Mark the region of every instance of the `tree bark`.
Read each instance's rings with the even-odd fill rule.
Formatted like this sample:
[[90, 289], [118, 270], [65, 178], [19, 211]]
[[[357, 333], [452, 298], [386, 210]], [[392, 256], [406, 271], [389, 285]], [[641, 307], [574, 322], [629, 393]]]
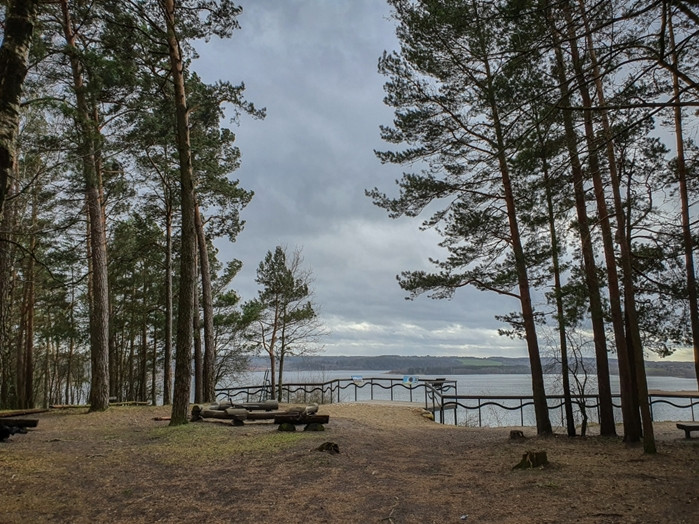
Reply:
[[15, 206], [11, 202], [0, 211], [0, 407], [10, 407], [10, 387], [13, 377], [10, 371], [12, 346], [10, 333], [12, 324], [11, 320], [13, 308], [13, 290], [15, 286], [14, 271], [12, 233], [15, 227]]
[[169, 405], [172, 401], [172, 349], [173, 327], [173, 283], [172, 244], [172, 209], [170, 189], [169, 187], [164, 190], [167, 192], [166, 201], [166, 215], [165, 220], [166, 236], [165, 285], [165, 332], [164, 351], [163, 374], [163, 405]]
[[161, 0], [160, 4], [166, 25], [171, 77], [174, 84], [175, 97], [174, 104], [176, 115], [176, 131], [180, 179], [182, 224], [180, 270], [180, 283], [177, 326], [175, 384], [170, 426], [188, 423], [188, 417], [191, 383], [192, 336], [192, 321], [195, 286], [195, 256], [196, 250], [195, 207], [193, 170], [190, 144], [189, 119], [184, 78], [184, 64], [176, 32], [175, 4], [173, 0]]
[[497, 145], [497, 156], [506, 206], [512, 247], [517, 275], [520, 301], [532, 378], [532, 387], [537, 429], [538, 435], [547, 435], [552, 433], [552, 429], [544, 385], [543, 373], [534, 318], [526, 260], [521, 240], [514, 194], [512, 187], [509, 168], [505, 151], [504, 137], [497, 104], [494, 98], [493, 78], [491, 73], [488, 58], [484, 57], [484, 64], [488, 85], [488, 95], [491, 113], [492, 123], [495, 130]]
[[214, 369], [215, 353], [213, 311], [213, 302], [211, 276], [205, 232], [199, 206], [195, 206], [195, 216], [199, 253], [199, 260], [202, 294], [202, 305], [204, 325], [204, 347], [202, 377], [202, 388], [203, 402], [215, 401], [215, 388]]
[[[679, 79], [677, 74], [673, 73], [672, 78], [674, 101], [674, 117], [675, 137], [677, 153], [677, 168], [678, 182], [681, 204], [682, 233], [685, 262], [685, 268], [688, 297], [696, 380], [699, 388], [699, 309], [697, 293], [697, 285], [694, 264], [692, 231], [691, 230], [690, 205], [687, 184], [687, 171], [684, 150], [683, 125], [682, 111], [679, 104], [681, 95], [680, 94]], [[672, 13], [668, 17], [668, 25], [672, 59], [675, 72], [678, 68], [679, 64], [674, 35], [674, 26], [672, 20]]]
[[34, 408], [34, 345], [35, 291], [35, 263], [34, 259], [36, 246], [36, 232], [38, 216], [36, 190], [32, 195], [32, 220], [31, 235], [29, 249], [29, 254], [26, 272], [27, 285], [26, 314], [26, 323], [24, 353], [24, 380], [25, 392], [23, 396], [25, 401], [25, 405], [19, 407], [30, 408]]
[[99, 132], [93, 118], [87, 98], [82, 65], [77, 55], [76, 44], [77, 38], [69, 12], [67, 0], [61, 0], [64, 34], [67, 45], [67, 52], [71, 67], [76, 103], [76, 122], [80, 132], [78, 151], [82, 161], [89, 225], [91, 271], [90, 276], [91, 297], [90, 308], [91, 385], [90, 396], [90, 411], [103, 411], [109, 407], [109, 300], [106, 245], [100, 183], [101, 178], [96, 166], [95, 145]]
[[[599, 147], [593, 123], [591, 111], [584, 111], [584, 123], [590, 173], [593, 183], [602, 236], [608, 281], [611, 314], [619, 365], [620, 386], [622, 399], [622, 414], [624, 425], [624, 439], [629, 442], [638, 442], [641, 438], [641, 426], [634, 382], [634, 373], [627, 343], [621, 297], [621, 293], [614, 249], [614, 245], [599, 158]], [[574, 28], [570, 8], [566, 5], [565, 12], [573, 67], [575, 71], [577, 86], [584, 107], [589, 108], [593, 106], [577, 43], [577, 35]]]
[[554, 287], [561, 359], [561, 370], [567, 433], [571, 437], [576, 436], [576, 431], [571, 398], [569, 374], [567, 339], [564, 312], [559, 253], [560, 246], [556, 229], [551, 181], [546, 157], [542, 156], [542, 169], [545, 181], [545, 188], [549, 229], [551, 240], [552, 266], [554, 277]]
[[2, 212], [12, 176], [15, 162], [15, 143], [19, 125], [21, 91], [27, 71], [28, 59], [38, 8], [38, 0], [12, 0], [7, 8], [4, 28], [4, 36], [0, 51], [0, 215]]
[[[616, 431], [613, 410], [607, 348], [607, 340], [604, 323], [604, 318], [599, 281], [588, 220], [583, 171], [577, 145], [577, 135], [571, 113], [563, 110], [561, 114], [564, 124], [566, 147], [571, 161], [571, 174], [584, 268], [585, 280], [587, 287], [594, 341], [599, 395], [600, 399], [600, 434], [607, 436], [616, 435]], [[549, 12], [549, 19], [557, 64], [556, 71], [561, 97], [561, 103], [566, 107], [570, 106], [570, 83], [565, 73], [565, 63], [559, 37]]]
[[192, 321], [194, 350], [194, 403], [203, 403], [202, 372], [202, 360], [203, 362], [200, 320], [199, 293], [195, 285], [194, 301]]
[[651, 414], [648, 399], [648, 391], [641, 338], [636, 309], [636, 299], [634, 290], [631, 239], [626, 231], [624, 208], [621, 197], [619, 176], [614, 148], [614, 138], [607, 112], [603, 86], [584, 3], [579, 0], [581, 16], [585, 24], [585, 33], [594, 77], [598, 103], [601, 109], [601, 119], [606, 145], [606, 151], [613, 197], [617, 237], [619, 245], [625, 308], [626, 332], [632, 371], [636, 387], [636, 399], [641, 416], [644, 451], [648, 453], [656, 453], [656, 448]]

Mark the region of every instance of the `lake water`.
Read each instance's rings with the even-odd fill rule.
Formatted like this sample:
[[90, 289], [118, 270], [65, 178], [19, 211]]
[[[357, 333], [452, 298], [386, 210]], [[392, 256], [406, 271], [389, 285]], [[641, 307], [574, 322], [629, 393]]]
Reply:
[[[393, 393], [376, 383], [372, 386], [370, 378], [383, 379], [380, 383], [387, 386], [387, 379], [402, 383], [403, 376], [377, 371], [293, 371], [285, 373], [284, 382], [288, 384], [301, 383], [323, 383], [338, 379], [362, 378], [354, 383], [344, 383], [346, 387], [339, 391], [340, 402], [365, 401], [405, 401], [425, 405], [424, 388], [406, 385], [393, 388]], [[507, 375], [485, 374], [481, 375], [442, 375], [438, 377], [427, 375], [416, 376], [419, 380], [439, 378], [456, 381], [456, 392], [449, 390], [449, 394], [469, 395], [485, 397], [492, 396], [532, 396], [531, 376], [521, 374]], [[526, 406], [522, 409], [509, 410], [489, 404], [479, 410], [469, 409], [445, 410], [444, 423], [451, 424], [457, 423], [473, 426], [520, 426], [523, 421], [525, 426], [535, 426], [534, 407]], [[676, 391], [697, 391], [696, 379], [651, 376], [647, 378], [649, 390]], [[654, 403], [652, 407], [654, 420], [694, 420], [695, 416], [691, 408], [678, 408], [662, 401]], [[234, 385], [241, 386], [261, 385], [265, 372], [250, 372], [238, 378]], [[560, 375], [545, 375], [546, 393], [552, 395], [561, 395]], [[554, 426], [564, 426], [564, 415], [562, 409], [551, 410], [551, 419]], [[594, 377], [590, 377], [584, 394], [597, 394]], [[619, 394], [619, 377], [614, 375], [610, 377], [613, 394]], [[681, 406], [690, 406], [691, 399], [664, 399]], [[518, 408], [519, 401], [498, 401], [507, 407]], [[588, 416], [592, 422], [597, 420], [596, 409], [588, 409]], [[620, 409], [615, 408], [615, 420], [621, 421]], [[477, 407], [475, 401], [464, 401], [468, 407]], [[694, 409], [699, 416], [699, 402], [695, 399]], [[581, 413], [576, 413], [576, 422], [580, 423], [582, 419]], [[338, 393], [333, 396], [336, 402]]]

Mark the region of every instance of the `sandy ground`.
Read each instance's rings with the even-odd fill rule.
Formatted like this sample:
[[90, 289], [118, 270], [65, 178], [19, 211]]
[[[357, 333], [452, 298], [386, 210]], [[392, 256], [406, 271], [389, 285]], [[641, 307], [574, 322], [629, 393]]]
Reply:
[[[265, 523], [338, 522], [417, 523], [480, 522], [699, 523], [699, 437], [687, 440], [674, 424], [665, 422], [654, 425], [659, 454], [646, 456], [639, 446], [629, 447], [616, 438], [537, 438], [533, 428], [475, 428], [444, 426], [428, 420], [420, 408], [402, 405], [346, 403], [321, 406], [320, 413], [331, 415], [324, 432], [281, 433], [271, 423], [256, 423], [238, 427], [205, 421], [173, 429], [153, 417], [169, 415], [168, 407], [113, 407], [105, 413], [86, 414], [85, 410], [63, 410], [37, 415], [39, 426], [25, 435], [16, 435], [0, 445], [0, 523], [51, 522], [238, 522]], [[526, 451], [546, 451], [550, 463], [546, 467], [522, 471], [512, 469]], [[316, 450], [325, 442], [336, 444], [339, 454]], [[525, 440], [510, 440], [510, 429], [522, 429]]]

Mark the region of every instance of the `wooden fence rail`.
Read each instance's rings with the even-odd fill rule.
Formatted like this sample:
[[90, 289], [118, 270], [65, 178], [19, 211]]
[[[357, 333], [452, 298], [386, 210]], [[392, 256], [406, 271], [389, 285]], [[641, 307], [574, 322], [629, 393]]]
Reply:
[[[495, 409], [507, 412], [519, 412], [520, 426], [526, 425], [525, 412], [533, 410], [534, 401], [532, 395], [458, 395], [456, 380], [426, 379], [407, 380], [403, 378], [379, 377], [354, 377], [323, 382], [282, 384], [281, 399], [294, 403], [317, 402], [321, 404], [339, 402], [373, 400], [405, 401], [422, 404], [428, 410], [432, 412], [440, 423], [447, 423], [445, 414], [452, 412], [455, 426], [464, 421], [468, 423], [472, 413], [477, 414], [478, 426], [484, 425], [484, 409], [490, 412]], [[699, 392], [678, 392], [650, 391], [648, 396], [652, 417], [656, 406], [668, 405], [678, 409], [690, 409], [692, 422], [696, 420], [695, 407], [699, 406]], [[232, 401], [261, 401], [275, 397], [268, 384], [217, 389], [217, 398], [226, 398]], [[577, 414], [585, 413], [593, 420], [599, 420], [599, 395], [575, 395], [572, 400]], [[565, 400], [563, 395], [547, 395], [549, 411], [560, 411], [562, 421]], [[613, 395], [613, 406], [620, 409], [620, 395]]]

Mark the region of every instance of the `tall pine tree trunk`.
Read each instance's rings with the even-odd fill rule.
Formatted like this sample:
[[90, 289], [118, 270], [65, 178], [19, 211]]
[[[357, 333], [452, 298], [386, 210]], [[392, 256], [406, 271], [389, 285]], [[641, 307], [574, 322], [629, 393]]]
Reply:
[[[616, 435], [607, 350], [607, 341], [599, 280], [597, 274], [597, 269], [587, 213], [584, 177], [577, 144], [577, 135], [571, 112], [564, 110], [561, 114], [564, 126], [566, 147], [570, 159], [572, 183], [577, 217], [586, 286], [587, 286], [594, 343], [598, 384], [598, 392], [600, 400], [600, 434], [607, 436]], [[549, 21], [556, 59], [556, 74], [561, 95], [561, 102], [564, 107], [570, 106], [570, 82], [565, 73], [566, 67], [558, 33], [549, 12]]]
[[209, 263], [207, 242], [199, 205], [195, 209], [195, 216], [199, 253], [199, 261], [202, 295], [202, 304], [204, 327], [204, 348], [202, 374], [202, 388], [203, 402], [213, 402], [215, 398], [214, 362], [215, 358], [213, 312], [213, 304], [211, 274]]
[[15, 143], [19, 125], [21, 91], [27, 71], [29, 52], [34, 30], [38, 7], [38, 0], [12, 0], [7, 7], [3, 30], [3, 41], [0, 47], [0, 215], [3, 209], [8, 190], [10, 186], [15, 162]]
[[91, 289], [90, 312], [91, 381], [90, 400], [90, 411], [102, 411], [109, 407], [109, 301], [106, 244], [100, 182], [101, 178], [97, 168], [95, 152], [99, 132], [92, 117], [93, 113], [88, 102], [83, 76], [83, 68], [77, 53], [76, 43], [77, 39], [69, 11], [67, 0], [61, 0], [61, 7], [63, 18], [63, 27], [72, 74], [76, 105], [76, 122], [79, 132], [78, 152], [81, 158], [89, 222], [90, 256], [91, 267], [89, 284]]
[[169, 188], [166, 188], [167, 195], [166, 200], [166, 218], [165, 222], [166, 230], [165, 286], [165, 331], [164, 350], [163, 373], [163, 405], [169, 405], [172, 401], [172, 350], [173, 328], [173, 287], [172, 238], [172, 208]]
[[180, 283], [177, 326], [175, 383], [170, 425], [179, 425], [187, 423], [191, 386], [192, 340], [193, 336], [192, 323], [196, 275], [195, 268], [196, 243], [194, 186], [189, 127], [189, 119], [184, 78], [184, 64], [176, 31], [175, 0], [163, 0], [160, 2], [166, 25], [171, 77], [174, 84], [176, 123], [176, 131], [180, 178], [182, 227], [180, 269]]
[[[16, 280], [14, 276], [14, 245], [12, 232], [15, 228], [16, 214], [16, 207], [13, 202], [8, 202], [0, 212], [0, 408], [7, 408], [11, 407], [10, 390], [10, 385], [14, 378], [10, 370], [12, 365], [12, 325], [14, 294]], [[11, 194], [15, 184], [11, 184], [10, 189]]]
[[[575, 420], [574, 420], [570, 388], [567, 339], [560, 265], [559, 256], [560, 244], [556, 230], [556, 226], [552, 190], [552, 184], [545, 152], [542, 156], [542, 171], [544, 178], [547, 209], [547, 216], [549, 224], [549, 232], [551, 240], [551, 248], [552, 268], [554, 276], [554, 288], [561, 359], [561, 372], [567, 433], [570, 437], [576, 436]], [[539, 142], [543, 145], [543, 139]]]
[[610, 173], [610, 183], [612, 190], [617, 237], [619, 246], [625, 307], [625, 314], [627, 341], [629, 348], [630, 359], [633, 363], [632, 371], [636, 386], [636, 397], [641, 415], [644, 451], [648, 453], [656, 453], [654, 433], [648, 398], [648, 391], [641, 338], [636, 309], [636, 299], [634, 290], [631, 239], [627, 233], [623, 203], [621, 198], [620, 183], [614, 147], [613, 132], [608, 117], [603, 86], [584, 3], [579, 0], [581, 16], [584, 22], [587, 45], [594, 76], [595, 84], [606, 148], [607, 160]]
[[687, 170], [684, 150], [683, 123], [679, 79], [676, 73], [679, 67], [679, 60], [676, 48], [673, 19], [671, 12], [668, 16], [668, 25], [672, 59], [674, 68], [672, 78], [673, 92], [675, 139], [677, 154], [677, 172], [681, 206], [682, 234], [685, 262], [685, 269], [688, 297], [693, 350], [695, 369], [695, 374], [699, 389], [699, 307], [697, 293], [697, 285], [694, 264], [693, 247], [694, 243], [691, 228], [690, 205], [687, 184]]
[[510, 176], [510, 171], [506, 156], [504, 136], [497, 103], [494, 96], [493, 77], [486, 52], [484, 47], [483, 60], [487, 82], [487, 95], [490, 108], [492, 124], [494, 128], [496, 137], [497, 157], [508, 218], [511, 246], [513, 251], [518, 282], [519, 296], [531, 371], [533, 397], [538, 435], [552, 434], [552, 430], [544, 384], [543, 374], [530, 289], [526, 258], [522, 244], [517, 216], [517, 209]]
[[202, 360], [203, 362], [202, 347], [200, 314], [199, 293], [195, 286], [193, 313], [192, 321], [194, 350], [194, 402], [198, 404], [203, 402]]
[[584, 106], [584, 124], [590, 174], [593, 184], [603, 242], [609, 290], [610, 308], [619, 364], [620, 385], [622, 401], [622, 414], [624, 425], [624, 439], [629, 442], [638, 442], [641, 438], [641, 427], [636, 393], [633, 363], [627, 342], [624, 317], [621, 300], [621, 294], [613, 238], [601, 169], [599, 155], [599, 142], [596, 136], [591, 110], [593, 105], [577, 42], [578, 37], [573, 25], [571, 10], [566, 6], [565, 11], [572, 62], [580, 95]]

